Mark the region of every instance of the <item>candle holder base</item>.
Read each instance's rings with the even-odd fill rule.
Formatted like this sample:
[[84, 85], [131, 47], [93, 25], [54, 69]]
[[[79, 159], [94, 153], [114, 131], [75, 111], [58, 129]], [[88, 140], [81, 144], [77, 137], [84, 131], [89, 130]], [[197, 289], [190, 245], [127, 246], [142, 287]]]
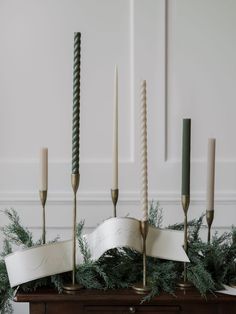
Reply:
[[145, 294], [150, 292], [151, 291], [151, 287], [147, 285], [143, 285], [143, 283], [141, 282], [139, 283], [138, 283], [132, 286], [132, 289], [134, 289], [136, 293], [141, 294]]
[[63, 287], [64, 292], [70, 294], [72, 294], [82, 289], [83, 287], [83, 286], [79, 284], [75, 284], [69, 283], [68, 284], [64, 284]]
[[193, 285], [191, 282], [182, 280], [183, 281], [178, 282], [177, 284], [177, 288], [181, 289], [182, 290], [190, 289], [194, 286]]

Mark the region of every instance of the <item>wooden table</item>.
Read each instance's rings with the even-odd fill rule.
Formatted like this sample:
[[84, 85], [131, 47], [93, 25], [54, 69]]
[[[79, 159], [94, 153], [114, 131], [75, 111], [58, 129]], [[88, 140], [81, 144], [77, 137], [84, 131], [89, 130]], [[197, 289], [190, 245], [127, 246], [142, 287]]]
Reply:
[[210, 295], [206, 299], [201, 297], [196, 290], [182, 291], [176, 291], [176, 297], [167, 294], [163, 294], [155, 298], [149, 303], [139, 304], [142, 296], [138, 295], [131, 289], [123, 290], [111, 290], [107, 291], [87, 290], [80, 290], [76, 295], [59, 294], [53, 290], [47, 290], [43, 289], [32, 293], [24, 293], [18, 292], [13, 301], [20, 302], [29, 302], [30, 310], [30, 314], [78, 314], [82, 313], [91, 314], [108, 314], [143, 313], [152, 314], [156, 313], [161, 314], [175, 314], [179, 313], [186, 314], [236, 314], [236, 297], [218, 294], [216, 296]]

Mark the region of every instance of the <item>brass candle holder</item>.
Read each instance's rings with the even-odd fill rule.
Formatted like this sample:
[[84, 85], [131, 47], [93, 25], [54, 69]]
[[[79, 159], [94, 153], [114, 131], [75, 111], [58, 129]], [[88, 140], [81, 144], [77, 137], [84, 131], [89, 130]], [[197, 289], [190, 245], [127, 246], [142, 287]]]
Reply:
[[117, 217], [116, 205], [117, 205], [119, 193], [119, 189], [111, 189], [111, 196], [113, 204], [114, 212], [114, 217]]
[[206, 210], [206, 217], [208, 228], [208, 236], [207, 240], [209, 244], [211, 240], [211, 227], [213, 222], [214, 216], [214, 210]]
[[142, 242], [143, 266], [143, 281], [134, 285], [132, 288], [139, 294], [143, 294], [147, 293], [151, 291], [151, 289], [147, 284], [147, 265], [146, 246], [146, 240], [148, 232], [148, 221], [140, 221], [140, 230], [142, 238]]
[[71, 182], [74, 195], [74, 201], [73, 220], [73, 238], [72, 257], [72, 283], [66, 284], [63, 287], [64, 290], [68, 293], [72, 293], [81, 289], [82, 287], [81, 285], [76, 283], [76, 229], [77, 223], [76, 225], [77, 219], [77, 200], [76, 195], [78, 190], [80, 178], [80, 174], [78, 173], [72, 173], [71, 178]]
[[[188, 195], [182, 195], [181, 198], [182, 205], [184, 213], [184, 249], [187, 255], [188, 251], [188, 222], [187, 215], [190, 202], [190, 196]], [[184, 267], [183, 280], [182, 280], [176, 285], [181, 289], [187, 289], [192, 287], [193, 286], [191, 282], [188, 281], [187, 276], [187, 264], [188, 263], [184, 262]]]
[[42, 221], [43, 219], [42, 227], [43, 225], [42, 230], [42, 243], [45, 244], [46, 242], [46, 219], [45, 208], [47, 197], [47, 190], [43, 190], [41, 191], [40, 189], [39, 193], [40, 199], [42, 205], [43, 211], [43, 217]]

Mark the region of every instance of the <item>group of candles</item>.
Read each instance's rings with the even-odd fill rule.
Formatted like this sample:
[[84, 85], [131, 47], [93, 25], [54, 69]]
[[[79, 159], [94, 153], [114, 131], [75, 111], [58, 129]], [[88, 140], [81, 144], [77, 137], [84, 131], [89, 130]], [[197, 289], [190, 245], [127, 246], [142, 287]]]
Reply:
[[[147, 161], [148, 163], [147, 154], [147, 113], [146, 90], [146, 81], [142, 80], [140, 88], [140, 163], [141, 161], [140, 170], [140, 182], [141, 190], [140, 205], [142, 212], [142, 220], [145, 221], [148, 219], [148, 180]], [[181, 192], [182, 196], [190, 196], [190, 171], [191, 149], [191, 119], [183, 119], [182, 155], [182, 190]], [[213, 138], [209, 138], [208, 143], [207, 173], [207, 183], [206, 206], [206, 211], [214, 211], [214, 197], [215, 175], [215, 148], [216, 140]], [[113, 127], [113, 156], [112, 160], [113, 166], [113, 184], [112, 189], [118, 189], [118, 72], [116, 66], [115, 71], [114, 96]]]
[[[182, 149], [182, 195], [190, 196], [190, 176], [191, 142], [191, 119], [183, 119], [183, 126]], [[206, 204], [206, 210], [210, 211], [214, 209], [214, 197], [215, 175], [215, 152], [216, 140], [213, 138], [209, 138], [208, 141], [207, 169], [207, 181]]]
[[[141, 81], [140, 98], [140, 150], [141, 172], [140, 170], [141, 178], [140, 177], [141, 185], [141, 197], [140, 201], [142, 213], [142, 220], [147, 220], [148, 214], [148, 185], [147, 162], [147, 114], [146, 91], [146, 81]], [[182, 195], [190, 196], [190, 175], [191, 129], [191, 119], [183, 119], [182, 158]], [[114, 111], [113, 114], [113, 152], [112, 163], [113, 171], [112, 189], [118, 189], [118, 71], [116, 66], [115, 71]], [[215, 171], [215, 139], [211, 138], [208, 141], [207, 177], [207, 186], [206, 209], [209, 210], [214, 210], [214, 193]], [[48, 148], [42, 148], [40, 152], [40, 191], [46, 191], [48, 188]]]
[[[72, 141], [72, 173], [79, 173], [79, 163], [80, 111], [80, 43], [81, 33], [75, 33], [74, 38], [74, 57], [73, 86], [73, 118]], [[140, 172], [141, 176], [140, 180], [141, 184], [141, 197], [140, 201], [142, 213], [142, 220], [145, 221], [148, 219], [148, 192], [147, 151], [147, 113], [146, 90], [146, 81], [141, 81], [140, 94], [140, 159], [141, 163], [140, 167], [141, 171]], [[182, 159], [182, 195], [190, 196], [190, 162], [191, 140], [191, 119], [183, 119], [183, 126]], [[114, 190], [118, 189], [118, 106], [118, 70], [116, 65], [115, 69], [114, 90], [113, 130], [113, 142], [112, 165], [112, 189]], [[209, 139], [208, 144], [207, 180], [207, 210], [214, 210], [214, 193], [215, 171], [215, 139]], [[40, 191], [46, 191], [48, 187], [48, 148], [42, 148], [40, 152]]]
[[[146, 91], [146, 81], [141, 81], [140, 94], [140, 159], [141, 163], [140, 167], [141, 171], [140, 172], [141, 176], [140, 180], [141, 184], [141, 193], [140, 204], [142, 212], [142, 220], [145, 221], [148, 219], [148, 192], [147, 151], [147, 114]], [[190, 171], [191, 149], [191, 119], [183, 119], [182, 155], [182, 196], [190, 196]], [[112, 189], [114, 190], [118, 189], [118, 71], [116, 66], [115, 68], [114, 93], [113, 127], [113, 156], [112, 160], [113, 168], [113, 180]], [[207, 183], [206, 206], [206, 211], [214, 211], [214, 197], [215, 175], [215, 147], [216, 141], [213, 137], [208, 140], [207, 176]]]

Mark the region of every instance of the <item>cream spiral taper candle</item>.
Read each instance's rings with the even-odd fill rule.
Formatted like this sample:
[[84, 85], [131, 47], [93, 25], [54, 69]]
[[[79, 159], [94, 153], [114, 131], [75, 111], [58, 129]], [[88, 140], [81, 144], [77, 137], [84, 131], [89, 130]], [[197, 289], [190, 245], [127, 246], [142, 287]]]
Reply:
[[140, 142], [141, 170], [141, 202], [142, 218], [143, 222], [148, 220], [148, 179], [147, 158], [147, 121], [146, 88], [146, 82], [144, 79], [142, 82], [141, 80], [140, 97], [140, 129], [141, 133], [140, 136], [141, 144]]

